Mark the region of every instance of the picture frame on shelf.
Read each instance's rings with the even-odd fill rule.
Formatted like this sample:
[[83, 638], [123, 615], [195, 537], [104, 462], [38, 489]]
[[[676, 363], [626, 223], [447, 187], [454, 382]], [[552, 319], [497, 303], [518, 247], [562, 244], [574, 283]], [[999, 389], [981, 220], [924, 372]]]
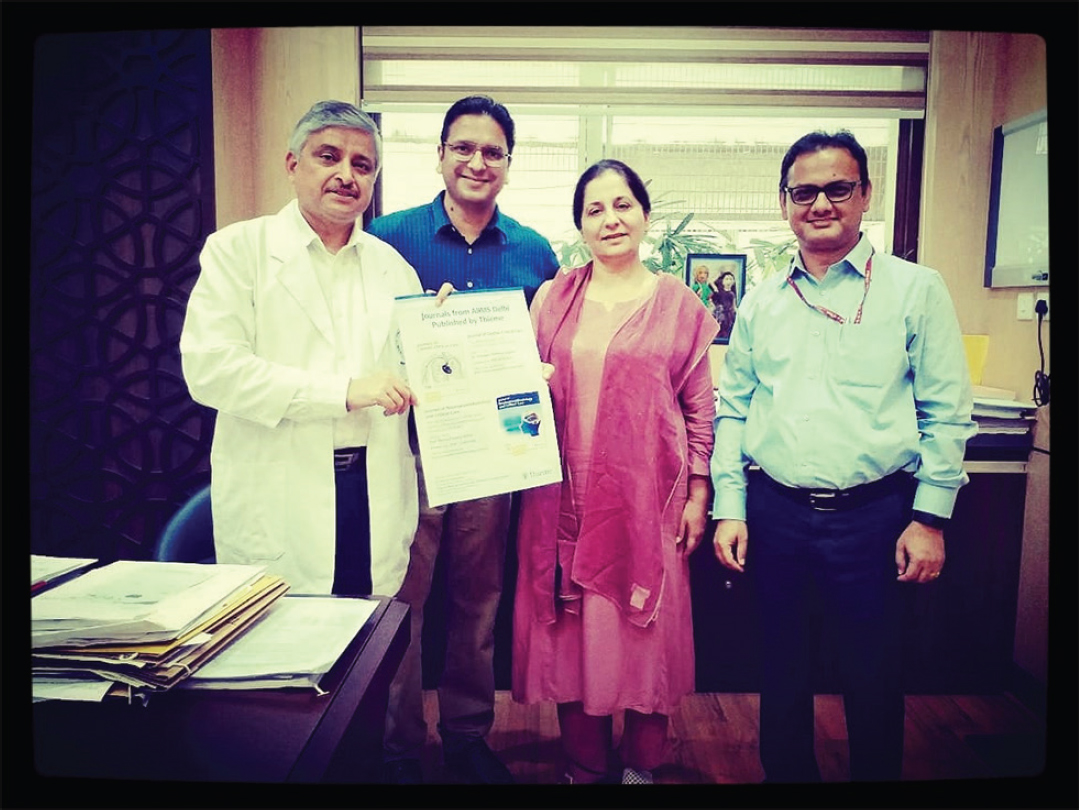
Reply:
[[709, 310], [721, 327], [714, 340], [713, 344], [728, 344], [737, 314], [737, 309], [744, 294], [746, 282], [747, 254], [731, 253], [691, 253], [686, 256], [685, 280], [687, 284]]

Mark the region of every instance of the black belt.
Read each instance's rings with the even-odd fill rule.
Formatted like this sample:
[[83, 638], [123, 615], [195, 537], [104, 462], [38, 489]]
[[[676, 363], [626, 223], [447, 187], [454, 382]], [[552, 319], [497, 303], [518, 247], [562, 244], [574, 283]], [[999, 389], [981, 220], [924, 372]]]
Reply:
[[857, 508], [875, 500], [898, 491], [909, 484], [911, 480], [910, 474], [901, 470], [875, 481], [845, 489], [816, 489], [787, 487], [764, 474], [763, 479], [772, 485], [775, 490], [794, 501], [817, 511], [839, 511]]
[[334, 450], [334, 466], [335, 472], [341, 472], [348, 471], [365, 459], [366, 447], [354, 447], [352, 448], [340, 448]]

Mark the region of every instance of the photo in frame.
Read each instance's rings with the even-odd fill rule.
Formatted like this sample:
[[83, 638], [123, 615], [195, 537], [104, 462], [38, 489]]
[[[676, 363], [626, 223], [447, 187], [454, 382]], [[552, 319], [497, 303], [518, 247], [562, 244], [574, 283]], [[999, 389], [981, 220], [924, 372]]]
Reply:
[[737, 313], [737, 309], [745, 290], [746, 278], [747, 255], [730, 253], [704, 254], [687, 254], [686, 261], [686, 283], [708, 309], [719, 324], [720, 330], [712, 343], [718, 344], [728, 344]]

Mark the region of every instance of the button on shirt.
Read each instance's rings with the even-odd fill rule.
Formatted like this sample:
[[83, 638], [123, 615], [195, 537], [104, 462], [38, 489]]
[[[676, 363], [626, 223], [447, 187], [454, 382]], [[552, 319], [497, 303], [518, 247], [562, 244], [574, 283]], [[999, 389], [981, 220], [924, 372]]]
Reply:
[[444, 208], [444, 190], [429, 204], [375, 218], [367, 227], [367, 232], [392, 245], [416, 270], [424, 289], [436, 291], [447, 280], [457, 291], [521, 287], [529, 304], [541, 282], [552, 277], [559, 265], [547, 239], [496, 209], [491, 221], [471, 246], [452, 224]]
[[[306, 245], [311, 264], [326, 300], [332, 321], [336, 353], [334, 373], [326, 379], [326, 384], [338, 389], [344, 415], [334, 419], [334, 448], [367, 446], [370, 427], [370, 407], [347, 412], [345, 405], [349, 380], [373, 372], [376, 360], [366, 321], [367, 307], [361, 260], [362, 246], [357, 240], [361, 231], [359, 223], [355, 226], [349, 240], [336, 254], [332, 254], [302, 216], [298, 215], [301, 222], [301, 231], [310, 238]], [[293, 406], [302, 409], [307, 399], [301, 390]]]
[[[802, 302], [783, 273], [765, 278], [749, 291], [741, 303], [720, 376], [712, 473], [715, 490], [713, 518], [745, 519], [745, 465], [755, 463], [775, 481], [791, 487], [843, 489], [874, 481], [901, 469], [913, 472], [918, 482], [913, 508], [950, 517], [958, 489], [968, 480], [962, 466], [966, 442], [974, 432], [970, 377], [957, 319], [945, 284], [937, 271], [874, 251], [864, 234], [853, 250], [817, 282], [796, 257], [790, 272], [806, 300]], [[816, 304], [846, 317], [842, 325], [811, 307]], [[852, 322], [864, 293], [866, 297], [860, 324]], [[865, 270], [872, 255], [871, 284], [866, 293]]]

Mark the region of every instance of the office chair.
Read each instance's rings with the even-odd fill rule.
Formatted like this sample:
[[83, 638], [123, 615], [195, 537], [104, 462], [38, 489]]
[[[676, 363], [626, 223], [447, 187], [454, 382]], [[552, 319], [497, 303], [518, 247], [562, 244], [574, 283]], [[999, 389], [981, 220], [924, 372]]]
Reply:
[[213, 529], [210, 496], [210, 488], [208, 484], [193, 495], [167, 522], [159, 537], [154, 550], [153, 559], [157, 561], [177, 562], [215, 563], [216, 558], [213, 540]]

